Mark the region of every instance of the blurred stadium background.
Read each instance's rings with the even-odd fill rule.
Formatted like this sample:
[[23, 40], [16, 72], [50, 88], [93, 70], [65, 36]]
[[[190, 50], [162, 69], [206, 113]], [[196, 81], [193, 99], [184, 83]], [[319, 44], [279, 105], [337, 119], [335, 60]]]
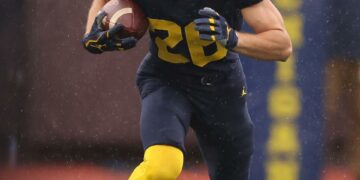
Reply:
[[[148, 36], [143, 38], [137, 48], [123, 53], [110, 53], [99, 56], [92, 55], [83, 50], [80, 41], [84, 31], [86, 17], [91, 1], [69, 0], [2, 0], [0, 4], [1, 43], [0, 80], [0, 180], [99, 180], [126, 179], [133, 168], [140, 162], [143, 153], [139, 136], [139, 98], [134, 81], [136, 69], [147, 49]], [[356, 150], [360, 151], [360, 96], [359, 35], [353, 32], [359, 32], [360, 17], [358, 0], [275, 0], [273, 1], [282, 12], [293, 43], [295, 52], [287, 63], [268, 63], [250, 60], [247, 56], [242, 58], [249, 88], [249, 106], [256, 128], [256, 149], [253, 159], [251, 180], [359, 180], [360, 156], [353, 155]], [[188, 153], [186, 157], [185, 169], [181, 176], [181, 180], [203, 180], [208, 179], [205, 165], [203, 164], [194, 137], [190, 134], [187, 141]], [[333, 55], [337, 48], [345, 48], [347, 53]]]

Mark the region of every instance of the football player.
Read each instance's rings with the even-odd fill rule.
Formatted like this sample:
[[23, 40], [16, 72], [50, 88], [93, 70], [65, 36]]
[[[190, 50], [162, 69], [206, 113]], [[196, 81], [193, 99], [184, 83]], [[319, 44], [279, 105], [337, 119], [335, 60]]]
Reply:
[[[247, 180], [249, 175], [249, 166], [253, 149], [253, 127], [246, 104], [246, 88], [245, 79], [238, 53], [266, 61], [284, 61], [291, 55], [292, 47], [289, 36], [285, 28], [282, 16], [270, 0], [133, 0], [141, 6], [148, 19], [151, 42], [149, 51], [138, 70], [137, 77], [137, 82], [142, 100], [141, 121], [141, 136], [145, 153], [143, 162], [135, 169], [130, 177], [131, 180], [175, 180], [179, 175], [182, 169], [185, 151], [184, 140], [189, 127], [194, 129], [212, 180]], [[122, 31], [122, 25], [118, 25], [107, 31], [102, 30], [100, 24], [105, 12], [98, 13], [107, 0], [94, 0], [89, 15], [86, 33], [83, 39], [84, 48], [93, 53], [101, 53], [106, 51], [125, 50], [136, 46], [136, 38], [115, 39], [114, 35]], [[254, 34], [240, 32], [243, 19], [253, 29]]]

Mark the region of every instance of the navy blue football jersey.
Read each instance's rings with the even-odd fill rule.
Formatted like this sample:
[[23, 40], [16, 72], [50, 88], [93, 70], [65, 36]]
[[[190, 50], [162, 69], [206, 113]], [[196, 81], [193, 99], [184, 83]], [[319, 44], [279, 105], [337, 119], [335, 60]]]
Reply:
[[198, 67], [208, 67], [215, 66], [219, 67], [219, 64], [228, 64], [237, 60], [238, 60], [238, 54], [228, 50], [218, 42], [214, 41], [207, 41], [199, 39], [199, 32], [195, 30], [195, 25], [194, 20], [200, 17], [198, 13], [199, 10], [205, 7], [210, 7], [226, 18], [229, 25], [236, 30], [240, 30], [242, 22], [242, 18], [240, 9], [253, 5], [261, 1], [262, 0], [135, 0], [143, 9], [149, 21], [149, 30], [151, 38], [150, 49], [151, 54], [161, 60], [174, 64], [185, 64], [189, 63]]

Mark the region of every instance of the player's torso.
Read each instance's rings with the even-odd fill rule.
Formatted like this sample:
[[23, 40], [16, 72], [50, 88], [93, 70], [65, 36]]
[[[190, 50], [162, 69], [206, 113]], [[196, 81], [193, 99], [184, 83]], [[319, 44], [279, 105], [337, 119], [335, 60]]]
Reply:
[[195, 29], [194, 19], [199, 18], [198, 11], [204, 7], [210, 7], [214, 9], [226, 18], [232, 28], [239, 29], [242, 22], [240, 12], [234, 6], [234, 0], [135, 0], [143, 9], [149, 21], [149, 30], [152, 41], [150, 48], [151, 53], [155, 56], [164, 61], [175, 64], [179, 64], [190, 63], [199, 67], [204, 67], [216, 61], [218, 63], [225, 60], [233, 60], [238, 58], [236, 53], [229, 51], [217, 42], [206, 41], [199, 39], [199, 34]]

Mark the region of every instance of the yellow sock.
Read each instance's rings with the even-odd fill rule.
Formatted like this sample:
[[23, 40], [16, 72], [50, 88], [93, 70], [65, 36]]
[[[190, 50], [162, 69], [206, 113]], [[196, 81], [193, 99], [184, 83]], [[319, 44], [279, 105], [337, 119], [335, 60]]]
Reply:
[[133, 172], [129, 179], [130, 180], [176, 180], [180, 174], [182, 169], [183, 163], [183, 159], [184, 159], [182, 151], [177, 148], [172, 146], [162, 145], [155, 145], [148, 148], [145, 152], [144, 156], [144, 160]]

